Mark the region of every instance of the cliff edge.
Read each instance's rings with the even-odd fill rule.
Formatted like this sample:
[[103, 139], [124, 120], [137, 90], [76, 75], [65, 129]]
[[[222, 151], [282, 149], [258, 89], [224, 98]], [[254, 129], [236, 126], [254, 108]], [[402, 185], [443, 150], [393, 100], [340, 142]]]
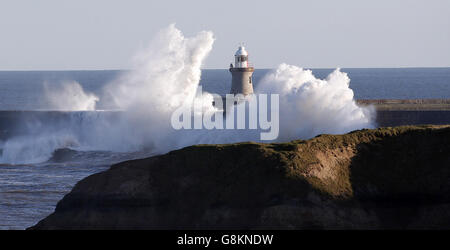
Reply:
[[124, 162], [114, 165], [108, 170], [83, 179], [58, 203], [55, 212], [30, 229], [424, 229], [450, 229], [450, 126], [405, 126], [356, 131], [343, 135], [321, 135], [309, 140], [301, 140], [275, 144], [243, 143], [224, 145], [196, 145], [145, 159]]

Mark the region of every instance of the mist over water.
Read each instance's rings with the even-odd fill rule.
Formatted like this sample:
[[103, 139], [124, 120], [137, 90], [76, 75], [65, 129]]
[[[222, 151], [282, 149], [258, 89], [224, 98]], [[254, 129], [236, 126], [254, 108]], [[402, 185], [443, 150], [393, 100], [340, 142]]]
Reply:
[[[62, 148], [91, 151], [133, 152], [142, 151], [152, 154], [160, 153], [186, 146], [201, 143], [226, 143], [244, 141], [259, 141], [259, 130], [228, 130], [224, 129], [178, 130], [173, 129], [170, 122], [172, 113], [181, 106], [190, 107], [195, 103], [200, 80], [202, 63], [212, 49], [214, 37], [212, 32], [203, 31], [192, 37], [186, 37], [173, 24], [158, 33], [148, 47], [135, 56], [131, 71], [124, 73], [106, 85], [102, 94], [98, 96], [87, 92], [76, 82], [67, 82], [57, 89], [47, 89], [45, 96], [55, 110], [78, 111], [95, 110], [97, 104], [104, 104], [120, 111], [109, 115], [104, 112], [74, 112], [66, 122], [29, 122], [25, 133], [15, 136], [0, 144], [3, 151], [0, 162], [12, 164], [45, 162], [50, 158], [55, 150]], [[371, 109], [358, 107], [353, 98], [353, 92], [349, 87], [350, 78], [338, 69], [324, 79], [317, 79], [311, 71], [282, 63], [277, 69], [268, 73], [257, 86], [256, 93], [279, 94], [280, 106], [280, 133], [276, 141], [285, 141], [310, 138], [322, 133], [344, 133], [356, 129], [373, 127], [374, 113]], [[192, 115], [195, 117], [210, 112], [219, 112], [212, 104], [212, 95], [204, 92], [202, 96], [203, 106]]]
[[99, 100], [97, 96], [91, 93], [86, 93], [78, 82], [74, 81], [69, 82], [64, 82], [60, 85], [51, 89], [47, 84], [44, 85], [45, 93], [45, 97], [48, 101], [52, 108], [52, 110], [75, 111], [90, 111], [95, 110], [96, 104]]

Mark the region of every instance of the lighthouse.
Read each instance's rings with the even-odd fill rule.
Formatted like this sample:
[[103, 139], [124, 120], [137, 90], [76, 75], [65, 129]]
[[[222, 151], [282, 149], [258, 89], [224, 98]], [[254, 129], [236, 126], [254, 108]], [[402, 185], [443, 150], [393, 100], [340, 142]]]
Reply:
[[229, 70], [232, 75], [232, 84], [230, 94], [243, 94], [244, 96], [248, 95], [253, 94], [252, 75], [255, 69], [249, 64], [248, 59], [248, 53], [245, 48], [242, 44], [238, 49], [235, 54], [235, 65], [231, 64]]

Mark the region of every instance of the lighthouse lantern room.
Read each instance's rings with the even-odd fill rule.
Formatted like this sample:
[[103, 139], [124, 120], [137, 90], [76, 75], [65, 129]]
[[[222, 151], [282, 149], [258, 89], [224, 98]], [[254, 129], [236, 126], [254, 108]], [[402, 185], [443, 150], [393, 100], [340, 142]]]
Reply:
[[236, 52], [235, 55], [235, 67], [240, 68], [247, 68], [248, 66], [248, 53], [245, 48], [246, 47], [240, 46]]

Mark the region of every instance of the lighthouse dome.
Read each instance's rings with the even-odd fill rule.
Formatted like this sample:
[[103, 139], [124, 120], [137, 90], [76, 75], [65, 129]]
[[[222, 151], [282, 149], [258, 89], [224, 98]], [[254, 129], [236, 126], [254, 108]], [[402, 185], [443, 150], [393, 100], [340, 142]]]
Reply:
[[240, 56], [242, 55], [247, 56], [248, 54], [248, 53], [245, 48], [244, 46], [239, 46], [238, 50], [236, 51], [235, 56]]

